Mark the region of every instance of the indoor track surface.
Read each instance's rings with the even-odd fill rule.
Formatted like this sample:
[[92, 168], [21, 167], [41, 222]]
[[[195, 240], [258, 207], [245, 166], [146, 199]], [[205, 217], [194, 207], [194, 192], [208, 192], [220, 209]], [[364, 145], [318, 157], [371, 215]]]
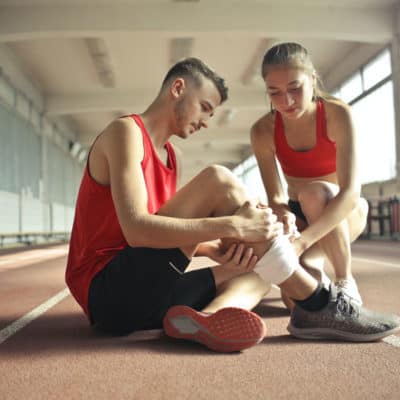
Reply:
[[[273, 289], [255, 310], [266, 322], [268, 334], [262, 343], [239, 354], [216, 354], [194, 343], [176, 341], [164, 337], [160, 331], [141, 332], [125, 337], [113, 337], [103, 336], [91, 330], [85, 317], [65, 287], [64, 278], [67, 250], [67, 245], [0, 251], [0, 400], [49, 399], [118, 399], [156, 400], [205, 399], [209, 400], [230, 399], [248, 400], [259, 399], [321, 400], [326, 399], [400, 399], [400, 335], [390, 337], [381, 342], [364, 344], [298, 340], [290, 336], [286, 329], [289, 315], [280, 299], [278, 290]], [[359, 241], [353, 245], [353, 267], [366, 307], [400, 314], [400, 242]], [[193, 268], [207, 265], [207, 260], [203, 258], [193, 261]]]

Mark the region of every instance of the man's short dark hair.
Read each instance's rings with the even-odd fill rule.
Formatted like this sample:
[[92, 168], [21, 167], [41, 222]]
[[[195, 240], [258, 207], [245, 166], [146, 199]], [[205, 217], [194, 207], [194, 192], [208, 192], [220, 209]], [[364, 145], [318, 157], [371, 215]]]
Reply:
[[224, 79], [222, 78], [214, 71], [203, 62], [196, 58], [187, 58], [173, 65], [166, 75], [162, 84], [163, 88], [170, 80], [180, 77], [190, 77], [199, 88], [202, 83], [202, 77], [210, 80], [213, 82], [219, 93], [221, 98], [221, 103], [228, 99], [228, 88], [226, 87]]

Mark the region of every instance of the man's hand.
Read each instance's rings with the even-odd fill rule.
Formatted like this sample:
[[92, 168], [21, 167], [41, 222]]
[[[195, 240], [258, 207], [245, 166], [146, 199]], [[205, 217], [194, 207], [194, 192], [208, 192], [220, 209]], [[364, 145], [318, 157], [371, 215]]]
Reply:
[[195, 256], [205, 256], [218, 263], [218, 264], [222, 264], [228, 261], [229, 257], [227, 254], [227, 249], [222, 244], [222, 240], [216, 240], [214, 241], [204, 242], [199, 245], [196, 252]]
[[244, 243], [231, 244], [228, 249], [224, 254], [225, 262], [219, 266], [232, 278], [236, 276], [241, 275], [245, 273], [253, 271], [253, 270], [257, 263], [258, 259], [254, 254], [252, 247], [246, 247]]

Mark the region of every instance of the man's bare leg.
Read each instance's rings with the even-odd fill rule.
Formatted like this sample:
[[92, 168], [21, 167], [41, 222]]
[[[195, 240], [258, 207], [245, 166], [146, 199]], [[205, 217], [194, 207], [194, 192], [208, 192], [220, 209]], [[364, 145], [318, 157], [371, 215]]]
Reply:
[[[245, 189], [228, 169], [218, 166], [212, 166], [204, 170], [181, 189], [159, 210], [158, 214], [182, 218], [200, 218], [205, 217], [231, 215], [249, 199]], [[233, 306], [251, 309], [262, 300], [270, 285], [253, 273], [245, 274], [238, 276], [229, 275], [223, 267], [216, 267], [212, 269], [217, 287], [217, 297], [205, 311], [215, 310], [226, 307]], [[284, 284], [286, 293], [292, 298], [303, 300], [311, 295], [318, 284], [316, 280], [304, 271], [296, 273]], [[255, 255], [260, 259], [270, 247], [270, 242], [252, 243]], [[196, 246], [181, 249], [190, 259], [195, 252]], [[233, 280], [228, 284], [223, 283]]]
[[217, 295], [214, 300], [205, 307], [203, 311], [209, 313], [213, 313], [225, 307], [237, 307], [249, 310], [253, 309], [265, 296], [269, 291], [271, 285], [266, 282], [255, 272], [251, 272], [230, 279], [217, 286]]
[[[245, 189], [228, 169], [218, 166], [211, 166], [204, 170], [181, 189], [159, 210], [158, 214], [182, 218], [199, 218], [231, 215], [249, 199]], [[206, 311], [210, 312], [224, 307], [235, 306], [250, 309], [259, 303], [269, 289], [269, 284], [255, 277], [255, 273], [244, 274], [239, 276], [235, 276], [221, 266], [212, 268], [217, 289], [217, 297]], [[262, 254], [271, 245], [267, 243], [259, 243], [254, 246], [256, 256]], [[182, 251], [190, 258], [194, 255], [197, 246], [182, 248]], [[224, 284], [232, 280], [232, 283]]]
[[[304, 338], [335, 338], [344, 340], [369, 341], [377, 340], [400, 331], [400, 320], [397, 316], [374, 313], [354, 305], [345, 295], [337, 296], [332, 287], [328, 289], [322, 288], [314, 278], [298, 265], [287, 277], [277, 284], [298, 304], [292, 312], [288, 329], [292, 335]], [[224, 272], [218, 276], [222, 269], [214, 271], [218, 287], [218, 295], [208, 310], [215, 313], [205, 317], [191, 309], [186, 313], [175, 315], [178, 320], [183, 317], [184, 330], [173, 337], [194, 339], [219, 351], [233, 351], [252, 346], [260, 341], [265, 333], [265, 326], [258, 316], [241, 308], [225, 308], [232, 305], [240, 305], [244, 308], [250, 309], [264, 296], [263, 283], [250, 274], [240, 276], [236, 279], [230, 278]], [[212, 167], [193, 180], [176, 196], [182, 201], [169, 203], [159, 212], [165, 215], [191, 218], [232, 214], [247, 200], [246, 193], [231, 175], [219, 167]], [[274, 252], [270, 242], [253, 245], [255, 254], [260, 258], [261, 267], [265, 266], [265, 261], [269, 262]], [[208, 327], [213, 327], [217, 336], [222, 322], [225, 326], [221, 340], [215, 340], [215, 335], [206, 333]], [[174, 316], [171, 312], [164, 328], [170, 332], [177, 332], [174, 323]], [[185, 253], [191, 256], [195, 250], [194, 246], [190, 249], [184, 249]], [[271, 269], [280, 272], [274, 263], [270, 263]], [[252, 285], [257, 288], [256, 294], [251, 294]], [[201, 318], [200, 328], [195, 322]], [[243, 334], [252, 326], [250, 334]], [[280, 261], [287, 262], [284, 256]], [[277, 238], [272, 246], [279, 242]], [[168, 311], [177, 311], [173, 307]], [[357, 313], [352, 312], [357, 307]], [[235, 342], [234, 337], [240, 338]], [[190, 333], [186, 337], [187, 329]], [[280, 249], [290, 248], [285, 246]], [[185, 322], [190, 322], [189, 327]], [[205, 194], [204, 188], [208, 189]], [[242, 299], [238, 300], [242, 294]]]

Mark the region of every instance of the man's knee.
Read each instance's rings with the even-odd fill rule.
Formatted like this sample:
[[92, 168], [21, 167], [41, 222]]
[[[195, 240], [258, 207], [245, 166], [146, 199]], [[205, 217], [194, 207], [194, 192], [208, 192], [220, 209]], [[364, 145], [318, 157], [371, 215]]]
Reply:
[[209, 180], [211, 182], [215, 182], [221, 184], [223, 184], [227, 182], [232, 182], [230, 181], [234, 179], [234, 176], [230, 170], [222, 165], [215, 164], [209, 166], [203, 170], [204, 176], [205, 174], [205, 179]]
[[233, 192], [238, 190], [242, 192], [244, 190], [243, 186], [240, 182], [231, 171], [227, 168], [223, 166], [215, 164], [208, 167], [203, 170], [204, 177], [205, 181], [205, 187], [207, 187], [207, 190], [215, 196], [219, 193], [223, 195], [228, 195]]

